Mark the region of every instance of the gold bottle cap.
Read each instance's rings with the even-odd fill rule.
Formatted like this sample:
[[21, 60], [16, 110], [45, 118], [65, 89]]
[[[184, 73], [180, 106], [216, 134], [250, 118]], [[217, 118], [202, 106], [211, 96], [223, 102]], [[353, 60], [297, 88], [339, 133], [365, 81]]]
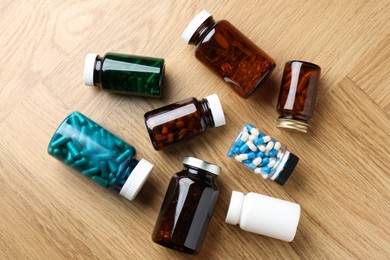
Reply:
[[278, 118], [277, 123], [277, 127], [281, 128], [285, 128], [286, 130], [290, 130], [302, 133], [307, 133], [307, 131], [309, 124], [304, 122], [292, 119], [280, 118]]

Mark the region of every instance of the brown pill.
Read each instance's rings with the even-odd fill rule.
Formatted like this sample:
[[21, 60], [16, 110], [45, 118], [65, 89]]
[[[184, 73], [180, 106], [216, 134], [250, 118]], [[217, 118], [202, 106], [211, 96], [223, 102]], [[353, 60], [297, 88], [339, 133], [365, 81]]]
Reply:
[[301, 107], [302, 108], [305, 102], [305, 98], [301, 95], [299, 96], [298, 97], [298, 102]]
[[302, 77], [301, 78], [298, 84], [297, 89], [297, 93], [301, 94], [302, 91], [307, 87], [309, 79], [310, 79], [311, 75], [311, 74], [312, 73], [308, 72]]
[[187, 131], [188, 130], [184, 128], [180, 130], [178, 134], [178, 138], [181, 138], [186, 135]]
[[175, 124], [177, 128], [183, 128], [184, 126], [184, 122], [180, 120], [181, 121], [177, 121]]
[[307, 92], [308, 92], [308, 88], [306, 88], [302, 91], [301, 96], [302, 96], [306, 98]]
[[215, 35], [215, 39], [218, 44], [223, 48], [225, 49], [229, 48], [229, 44], [223, 35], [219, 33], [216, 33]]
[[192, 130], [194, 127], [195, 122], [195, 118], [191, 119], [191, 120], [188, 125], [187, 128], [188, 130]]

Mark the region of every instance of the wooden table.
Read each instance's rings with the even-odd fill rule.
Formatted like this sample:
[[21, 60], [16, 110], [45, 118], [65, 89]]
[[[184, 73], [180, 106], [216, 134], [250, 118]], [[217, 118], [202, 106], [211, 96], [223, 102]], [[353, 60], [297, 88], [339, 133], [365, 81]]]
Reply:
[[[198, 257], [205, 259], [336, 258], [343, 259], [352, 258], [379, 259], [390, 258], [390, 45], [390, 1], [375, 1], [198, 1], [15, 1], [5, 0], [0, 3], [1, 45], [0, 82], [0, 259], [63, 259], [67, 258], [138, 259], [187, 258], [182, 254], [159, 246], [151, 241], [151, 235], [170, 177], [182, 168], [183, 156], [194, 156], [220, 165], [224, 169], [218, 180], [221, 191], [203, 248]], [[155, 163], [155, 169], [135, 201], [129, 202], [114, 192], [103, 189], [48, 155], [47, 146], [52, 134], [65, 116], [77, 109], [135, 146], [139, 155]], [[194, 58], [193, 48], [179, 39], [187, 23], [202, 9], [207, 9], [218, 19], [227, 19], [276, 60], [277, 66], [266, 85], [247, 100], [242, 99], [224, 83]], [[84, 57], [89, 51], [104, 54], [108, 51], [166, 58], [165, 96], [161, 99], [114, 95], [83, 86]], [[216, 92], [222, 100], [227, 120], [226, 126], [209, 130], [205, 136], [160, 152], [153, 150], [143, 122], [143, 114], [152, 109], [192, 96], [201, 98]], [[251, 191], [299, 203], [303, 208], [297, 234], [292, 244], [249, 233], [224, 222], [232, 190]], [[284, 63], [292, 58], [310, 61], [323, 67], [315, 114], [310, 123], [310, 131], [306, 135], [290, 133], [276, 128], [277, 113], [275, 107]], [[225, 155], [239, 129], [247, 121], [284, 143], [302, 160], [285, 186], [261, 179]]]

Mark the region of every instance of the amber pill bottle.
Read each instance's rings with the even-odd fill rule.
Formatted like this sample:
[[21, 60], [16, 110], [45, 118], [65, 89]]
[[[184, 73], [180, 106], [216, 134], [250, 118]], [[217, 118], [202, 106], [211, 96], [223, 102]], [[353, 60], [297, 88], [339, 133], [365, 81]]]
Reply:
[[197, 100], [196, 98], [190, 98], [147, 112], [144, 116], [146, 126], [153, 146], [156, 150], [160, 150], [169, 145], [184, 140], [186, 140], [205, 133], [208, 128], [217, 127], [225, 124], [225, 119], [223, 110], [219, 99], [217, 95], [213, 94], [201, 100]]
[[183, 170], [175, 174], [171, 179], [153, 232], [152, 239], [156, 243], [172, 249], [191, 254], [197, 254], [200, 250], [204, 241], [219, 193], [218, 187], [216, 183], [216, 179], [222, 169], [218, 166], [193, 157], [185, 157], [183, 163]]
[[277, 110], [280, 116], [277, 121], [277, 127], [299, 132], [307, 133], [309, 125], [308, 120], [313, 116], [320, 77], [321, 69], [318, 65], [309, 62], [294, 60], [286, 63], [285, 66], [281, 84], [277, 106]]
[[182, 35], [182, 39], [189, 44], [195, 45], [195, 57], [218, 75], [242, 97], [246, 98], [253, 94], [265, 81], [275, 66], [274, 60], [258, 47], [230, 23], [227, 20], [215, 21], [209, 12], [203, 10], [191, 21], [185, 30]]

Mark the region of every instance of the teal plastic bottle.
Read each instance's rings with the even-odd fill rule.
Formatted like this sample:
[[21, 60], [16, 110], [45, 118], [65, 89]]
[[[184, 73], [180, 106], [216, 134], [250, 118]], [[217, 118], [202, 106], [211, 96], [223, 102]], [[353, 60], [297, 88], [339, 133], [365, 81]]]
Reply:
[[79, 112], [73, 112], [63, 121], [55, 132], [48, 146], [48, 153], [54, 157], [100, 185], [107, 188], [111, 188], [117, 190], [121, 195], [130, 200], [134, 199], [144, 184], [154, 166], [145, 159], [137, 160], [135, 157], [136, 152], [135, 148]]

